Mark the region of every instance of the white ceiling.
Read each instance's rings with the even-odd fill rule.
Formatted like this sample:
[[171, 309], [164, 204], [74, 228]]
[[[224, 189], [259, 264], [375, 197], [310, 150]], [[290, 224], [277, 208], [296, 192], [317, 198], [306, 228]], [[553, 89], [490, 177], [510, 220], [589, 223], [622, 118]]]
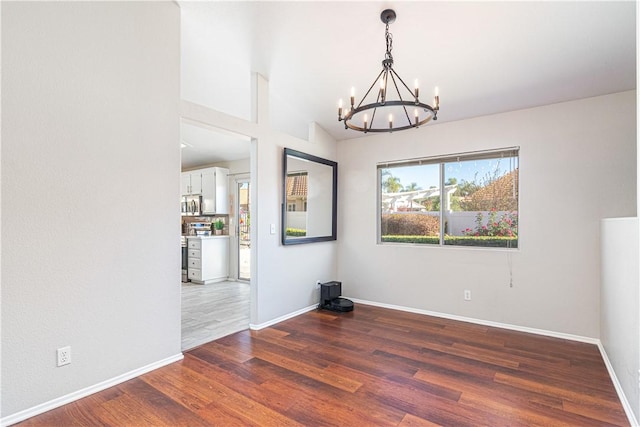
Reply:
[[[344, 128], [337, 120], [337, 100], [342, 97], [346, 102], [351, 86], [361, 96], [379, 72], [385, 51], [384, 26], [379, 17], [382, 10], [390, 7], [396, 10], [398, 20], [389, 27], [393, 37], [394, 68], [410, 86], [416, 78], [420, 81], [421, 101], [431, 103], [433, 87], [439, 86], [441, 107], [438, 122], [428, 125], [634, 89], [636, 84], [636, 2], [422, 2], [179, 2], [183, 12], [183, 25], [197, 25], [206, 29], [203, 36], [189, 41], [200, 46], [182, 46], [192, 52], [207, 56], [230, 76], [232, 72], [246, 78], [253, 72], [259, 72], [270, 81], [270, 117], [273, 127], [306, 139], [309, 122], [316, 121], [338, 140], [364, 136]], [[226, 101], [230, 112], [239, 109], [234, 103], [245, 103], [244, 110], [249, 110], [250, 100], [238, 91]], [[228, 81], [221, 81], [219, 94], [233, 90]], [[215, 84], [216, 75], [210, 75], [201, 82], [203, 86]], [[183, 53], [183, 76], [189, 72], [185, 70]], [[598, 119], [596, 111], [589, 119]]]
[[183, 170], [206, 166], [222, 162], [226, 162], [248, 158], [250, 150], [250, 138], [244, 136], [218, 129], [191, 124], [183, 121], [181, 124], [181, 165]]

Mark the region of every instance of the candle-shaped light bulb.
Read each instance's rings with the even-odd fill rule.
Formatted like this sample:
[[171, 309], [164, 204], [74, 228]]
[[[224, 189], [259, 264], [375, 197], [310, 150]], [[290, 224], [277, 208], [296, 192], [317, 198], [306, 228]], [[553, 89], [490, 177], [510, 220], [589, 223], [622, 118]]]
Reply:
[[350, 100], [351, 106], [353, 109], [355, 98], [355, 89], [353, 86], [351, 89], [351, 93]]
[[366, 114], [364, 114], [364, 118], [363, 123], [364, 121], [364, 125], [363, 127], [366, 132], [368, 120], [368, 115]]
[[435, 88], [434, 108], [435, 110], [439, 110], [439, 90], [437, 86]]
[[342, 118], [343, 102], [341, 98], [338, 102], [338, 115], [340, 121]]
[[380, 82], [380, 97], [382, 101], [383, 103], [385, 99], [385, 86], [384, 77], [381, 77]]
[[389, 128], [392, 129], [393, 127], [393, 118], [392, 114], [389, 114]]
[[419, 120], [419, 116], [418, 109], [414, 109], [414, 115], [415, 121], [415, 125], [418, 126]]
[[419, 88], [418, 81], [419, 80], [415, 79], [414, 86], [414, 94], [417, 101], [419, 97]]

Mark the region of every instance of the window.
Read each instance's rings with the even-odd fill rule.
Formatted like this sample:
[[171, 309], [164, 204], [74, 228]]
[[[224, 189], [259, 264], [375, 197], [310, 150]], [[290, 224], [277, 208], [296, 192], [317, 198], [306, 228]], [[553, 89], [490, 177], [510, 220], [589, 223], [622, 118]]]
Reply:
[[413, 244], [518, 248], [518, 178], [519, 166], [518, 147], [498, 150], [453, 155], [434, 158], [415, 159], [378, 165], [379, 193], [379, 242], [408, 243]]

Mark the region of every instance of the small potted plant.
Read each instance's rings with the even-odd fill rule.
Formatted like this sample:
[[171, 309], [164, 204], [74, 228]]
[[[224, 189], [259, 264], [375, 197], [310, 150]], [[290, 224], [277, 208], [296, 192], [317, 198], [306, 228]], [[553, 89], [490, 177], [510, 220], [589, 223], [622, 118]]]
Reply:
[[222, 235], [222, 234], [224, 227], [224, 222], [222, 219], [218, 219], [213, 223], [215, 230], [215, 234], [218, 235]]

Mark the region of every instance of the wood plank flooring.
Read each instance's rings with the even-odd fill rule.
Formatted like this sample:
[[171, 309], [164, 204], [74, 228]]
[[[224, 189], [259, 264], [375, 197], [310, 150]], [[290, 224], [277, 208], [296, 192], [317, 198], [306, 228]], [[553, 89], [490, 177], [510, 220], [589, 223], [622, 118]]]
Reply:
[[68, 426], [75, 425], [142, 426], [146, 425], [193, 426], [487, 426], [629, 426], [597, 346], [357, 304], [353, 313], [337, 314], [324, 311], [313, 311], [259, 331], [242, 331], [186, 352], [183, 360], [24, 422], [23, 426]]
[[223, 282], [201, 285], [183, 282], [181, 294], [182, 328], [181, 347], [183, 351], [245, 329], [249, 329], [250, 317], [250, 286], [247, 282], [227, 281]]

